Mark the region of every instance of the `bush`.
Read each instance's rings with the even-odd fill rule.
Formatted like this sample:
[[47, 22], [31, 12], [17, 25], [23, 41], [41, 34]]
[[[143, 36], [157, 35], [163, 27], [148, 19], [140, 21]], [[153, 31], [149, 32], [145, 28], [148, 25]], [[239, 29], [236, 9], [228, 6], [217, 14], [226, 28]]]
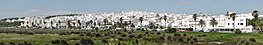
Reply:
[[183, 36], [187, 36], [187, 34], [183, 34]]
[[133, 38], [136, 37], [132, 34], [128, 35], [129, 38]]
[[249, 39], [251, 42], [255, 42], [257, 41], [253, 38], [249, 38]]
[[0, 45], [6, 45], [2, 42], [0, 42]]
[[97, 33], [95, 36], [96, 37], [101, 37], [101, 35]]
[[104, 43], [108, 43], [108, 40], [104, 39], [101, 41]]
[[146, 31], [145, 34], [148, 34], [148, 31]]
[[170, 29], [166, 29], [165, 32], [170, 33], [178, 32], [177, 31], [177, 29], [175, 28], [168, 28]]
[[21, 45], [32, 45], [32, 43], [25, 42]]
[[157, 36], [158, 35], [162, 34], [160, 32], [156, 32]]
[[51, 43], [54, 44], [59, 44], [60, 42], [60, 40], [52, 40]]
[[181, 34], [174, 34], [174, 36], [181, 36]]
[[184, 40], [184, 39], [180, 37], [180, 39], [179, 37], [177, 42], [183, 42]]
[[143, 37], [142, 34], [140, 34], [136, 37], [138, 38], [142, 38]]
[[9, 42], [10, 45], [17, 45], [13, 42]]
[[235, 32], [235, 34], [241, 34], [241, 32], [238, 28]]
[[69, 45], [66, 40], [61, 40], [60, 45]]
[[88, 39], [81, 39], [80, 41], [80, 45], [94, 45], [96, 44], [92, 41], [94, 40]]
[[125, 37], [126, 37], [126, 34], [123, 34], [120, 36]]

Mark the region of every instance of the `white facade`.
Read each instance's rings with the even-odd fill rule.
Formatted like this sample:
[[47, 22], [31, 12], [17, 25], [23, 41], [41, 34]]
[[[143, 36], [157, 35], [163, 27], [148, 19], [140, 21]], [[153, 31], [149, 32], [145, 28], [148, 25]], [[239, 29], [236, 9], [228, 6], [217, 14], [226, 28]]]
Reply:
[[[36, 25], [43, 28], [44, 27], [68, 27], [68, 23], [70, 23], [70, 25], [76, 26], [80, 26], [83, 28], [89, 28], [95, 26], [95, 27], [99, 26], [103, 26], [98, 24], [104, 24], [104, 19], [108, 19], [107, 20], [111, 25], [115, 25], [119, 22], [120, 22], [119, 18], [123, 18], [123, 23], [131, 21], [130, 23], [134, 24], [136, 27], [134, 28], [139, 28], [142, 26], [145, 28], [146, 25], [147, 27], [150, 23], [154, 23], [156, 25], [165, 27], [180, 28], [193, 28], [195, 32], [196, 31], [203, 30], [206, 32], [210, 31], [213, 29], [215, 29], [220, 32], [229, 32], [233, 31], [234, 27], [237, 29], [239, 29], [243, 32], [253, 32], [252, 28], [253, 27], [246, 24], [246, 19], [252, 19], [253, 17], [250, 13], [248, 14], [238, 14], [236, 15], [235, 24], [234, 21], [228, 16], [221, 15], [217, 16], [211, 16], [204, 14], [199, 14], [196, 22], [193, 20], [192, 15], [188, 14], [172, 14], [164, 13], [146, 12], [138, 12], [134, 11], [136, 12], [127, 12], [115, 13], [91, 14], [85, 14], [74, 16], [60, 16], [47, 19], [46, 19], [43, 17], [27, 17], [24, 19], [22, 20], [26, 23], [24, 23], [20, 26], [25, 26], [32, 27], [32, 25]], [[218, 21], [218, 25], [214, 27], [213, 28], [210, 24], [212, 18], [214, 18]], [[200, 19], [204, 20], [205, 21], [205, 25], [204, 27], [200, 27], [200, 25], [197, 25]], [[80, 20], [81, 25], [77, 24], [73, 25], [72, 23], [68, 22], [69, 20], [74, 21]], [[139, 19], [141, 17], [143, 17], [142, 25]], [[163, 16], [167, 16], [167, 21], [164, 20]], [[259, 17], [261, 16], [263, 17], [261, 14]], [[59, 21], [61, 22], [59, 25]], [[92, 22], [89, 21], [93, 20], [92, 21]], [[52, 25], [51, 23], [52, 21]], [[32, 24], [33, 23], [35, 24]], [[90, 24], [91, 23], [93, 24]]]

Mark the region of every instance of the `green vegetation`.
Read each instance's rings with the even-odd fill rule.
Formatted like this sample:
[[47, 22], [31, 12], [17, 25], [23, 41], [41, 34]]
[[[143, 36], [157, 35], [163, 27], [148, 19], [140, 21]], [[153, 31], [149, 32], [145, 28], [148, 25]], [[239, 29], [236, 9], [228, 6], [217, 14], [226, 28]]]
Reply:
[[[168, 33], [167, 31], [142, 31], [138, 30], [131, 32], [133, 31], [127, 31], [121, 30], [117, 31], [111, 30], [58, 30], [38, 29], [12, 29], [0, 29], [0, 44], [7, 44], [5, 45], [12, 44], [16, 44], [39, 45], [83, 45], [87, 44], [94, 45], [166, 45], [164, 44], [171, 45], [184, 45], [199, 44], [204, 45], [208, 44], [212, 45], [215, 44], [211, 42], [225, 42], [222, 44], [227, 45], [234, 45], [238, 44], [243, 45], [249, 44], [250, 45], [256, 45], [263, 44], [263, 33], [243, 33], [239, 34], [231, 33], [220, 33], [212, 32], [214, 33], [198, 32], [174, 32], [173, 29], [169, 29]], [[171, 31], [173, 32], [169, 32], [169, 31]]]
[[25, 17], [20, 18], [16, 17], [17, 18], [5, 18], [0, 20], [1, 21], [12, 20], [24, 19]]
[[0, 20], [0, 27], [9, 27], [20, 26], [22, 22], [22, 21], [9, 22], [1, 22]]
[[54, 15], [45, 17], [45, 19], [47, 19], [60, 16], [77, 16], [82, 14], [65, 14], [63, 15]]

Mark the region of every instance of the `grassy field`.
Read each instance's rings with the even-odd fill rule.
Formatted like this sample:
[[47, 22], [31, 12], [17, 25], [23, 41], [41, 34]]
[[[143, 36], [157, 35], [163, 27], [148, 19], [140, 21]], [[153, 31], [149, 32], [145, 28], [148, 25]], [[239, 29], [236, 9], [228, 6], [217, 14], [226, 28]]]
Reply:
[[[5, 43], [3, 44], [21, 43], [28, 42], [33, 44], [34, 45], [44, 45], [48, 44], [49, 45], [53, 45], [51, 42], [54, 40], [66, 40], [67, 44], [70, 45], [74, 45], [80, 42], [79, 38], [87, 38], [93, 40], [93, 42], [97, 45], [113, 45], [117, 44], [126, 45], [133, 45], [137, 43], [135, 42], [137, 41], [139, 45], [175, 45], [194, 44], [209, 44], [209, 42], [223, 42], [227, 45], [239, 44], [244, 45], [250, 44], [251, 45], [256, 45], [263, 44], [263, 33], [244, 33], [240, 34], [228, 33], [217, 33], [213, 32], [209, 33], [201, 32], [177, 32], [171, 33], [154, 31], [136, 31], [132, 32], [126, 31], [80, 31], [83, 32], [89, 32], [87, 33], [79, 33], [65, 34], [60, 32], [67, 32], [74, 31], [72, 32], [77, 32], [79, 31], [67, 30], [58, 30], [54, 31], [46, 30], [48, 32], [53, 32], [55, 33], [50, 33], [40, 34], [36, 33], [32, 34], [27, 34], [9, 33], [0, 33], [0, 42]], [[253, 40], [251, 42], [251, 38], [255, 39], [255, 43]], [[195, 42], [193, 43], [190, 42]]]

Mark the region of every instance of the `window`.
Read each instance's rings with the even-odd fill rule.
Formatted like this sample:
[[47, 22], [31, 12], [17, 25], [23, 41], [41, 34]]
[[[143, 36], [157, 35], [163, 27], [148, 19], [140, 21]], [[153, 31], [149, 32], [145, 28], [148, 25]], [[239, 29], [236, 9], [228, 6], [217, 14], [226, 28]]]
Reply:
[[230, 23], [227, 24], [230, 25]]
[[243, 23], [240, 23], [240, 25], [243, 25]]
[[234, 25], [234, 23], [231, 24]]

